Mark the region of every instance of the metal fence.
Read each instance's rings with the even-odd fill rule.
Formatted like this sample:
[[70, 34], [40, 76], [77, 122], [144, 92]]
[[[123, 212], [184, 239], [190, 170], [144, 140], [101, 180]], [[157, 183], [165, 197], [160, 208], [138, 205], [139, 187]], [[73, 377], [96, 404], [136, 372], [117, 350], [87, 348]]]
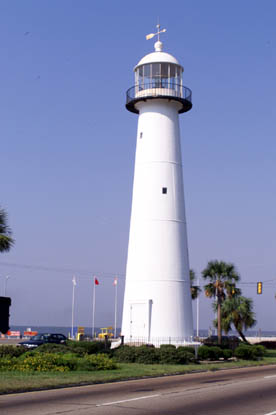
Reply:
[[149, 83], [145, 83], [140, 85], [136, 85], [132, 87], [127, 90], [127, 103], [137, 98], [153, 97], [158, 96], [172, 97], [184, 99], [192, 103], [192, 91], [188, 88], [182, 85], [178, 84], [173, 84], [157, 82], [151, 82]]
[[153, 337], [149, 338], [145, 337], [124, 337], [123, 341], [125, 345], [126, 344], [134, 346], [147, 345], [154, 345], [155, 347], [159, 347], [164, 344], [169, 345], [171, 344], [177, 346], [185, 346], [190, 345], [195, 343], [193, 336], [189, 336], [184, 338], [182, 337]]

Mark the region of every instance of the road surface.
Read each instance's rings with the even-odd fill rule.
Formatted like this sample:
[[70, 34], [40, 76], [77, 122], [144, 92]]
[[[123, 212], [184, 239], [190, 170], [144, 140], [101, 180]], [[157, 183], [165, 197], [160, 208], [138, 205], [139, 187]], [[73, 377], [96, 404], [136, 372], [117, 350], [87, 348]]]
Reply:
[[83, 415], [101, 415], [105, 414], [112, 415], [135, 415], [139, 414], [180, 415], [276, 415], [276, 366], [261, 367], [226, 370], [164, 377], [159, 378], [135, 380], [131, 381], [53, 390], [49, 391], [33, 392], [0, 396], [0, 415], [55, 415], [61, 414], [72, 415], [76, 414]]

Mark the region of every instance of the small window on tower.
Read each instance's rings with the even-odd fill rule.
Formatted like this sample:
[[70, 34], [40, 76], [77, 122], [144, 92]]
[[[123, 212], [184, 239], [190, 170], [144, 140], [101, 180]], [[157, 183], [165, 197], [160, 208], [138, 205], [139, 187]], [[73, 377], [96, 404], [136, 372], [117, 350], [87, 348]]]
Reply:
[[167, 187], [163, 187], [162, 190], [162, 194], [167, 194]]
[[143, 132], [140, 132], [140, 140], [143, 136]]

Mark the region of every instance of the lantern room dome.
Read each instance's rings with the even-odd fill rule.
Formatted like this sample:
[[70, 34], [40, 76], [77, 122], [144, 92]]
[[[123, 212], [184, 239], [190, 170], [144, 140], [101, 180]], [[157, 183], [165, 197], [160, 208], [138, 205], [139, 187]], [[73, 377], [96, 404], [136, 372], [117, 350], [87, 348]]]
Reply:
[[176, 58], [171, 55], [171, 54], [164, 52], [152, 52], [143, 57], [138, 63], [135, 68], [135, 70], [138, 66], [143, 65], [149, 63], [156, 63], [154, 62], [163, 63], [161, 62], [168, 63], [172, 63], [178, 65], [180, 65]]
[[161, 51], [163, 46], [161, 41], [155, 43], [155, 52], [150, 53], [143, 57], [138, 63], [135, 67], [134, 70], [138, 67], [145, 64], [152, 63], [170, 63], [175, 64], [181, 66], [177, 59], [169, 53]]

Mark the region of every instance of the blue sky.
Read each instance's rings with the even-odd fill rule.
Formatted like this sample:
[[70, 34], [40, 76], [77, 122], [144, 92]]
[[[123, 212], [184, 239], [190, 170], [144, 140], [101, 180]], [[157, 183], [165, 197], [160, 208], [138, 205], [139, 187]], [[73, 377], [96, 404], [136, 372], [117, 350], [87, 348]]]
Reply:
[[[92, 318], [92, 276], [96, 274], [101, 284], [97, 287], [96, 326], [113, 324], [114, 296], [113, 277], [119, 275], [119, 316], [122, 305], [131, 202], [137, 117], [125, 110], [125, 91], [134, 84], [133, 67], [146, 54], [152, 52], [154, 41], [146, 41], [144, 36], [154, 30], [158, 18], [167, 31], [163, 36], [164, 50], [174, 55], [184, 67], [184, 84], [193, 90], [193, 110], [180, 117], [189, 247], [191, 266], [199, 275], [209, 260], [218, 259], [235, 263], [242, 277], [243, 295], [253, 298], [258, 322], [256, 329], [275, 330], [276, 282], [276, 203], [275, 84], [276, 50], [275, 1], [269, 0], [264, 2], [177, 1], [170, 4], [164, 1], [105, 1], [101, 2], [64, 0], [43, 2], [14, 0], [0, 3], [0, 39], [1, 61], [0, 116], [1, 148], [0, 203], [7, 211], [16, 242], [15, 248], [0, 257], [0, 294], [4, 289], [5, 276], [9, 274], [6, 293], [12, 297], [11, 323], [15, 325], [71, 325], [72, 275], [76, 274], [76, 324], [90, 326]], [[213, 318], [210, 300], [200, 297], [200, 328], [209, 328]], [[256, 296], [256, 281], [266, 281], [262, 296]]]

